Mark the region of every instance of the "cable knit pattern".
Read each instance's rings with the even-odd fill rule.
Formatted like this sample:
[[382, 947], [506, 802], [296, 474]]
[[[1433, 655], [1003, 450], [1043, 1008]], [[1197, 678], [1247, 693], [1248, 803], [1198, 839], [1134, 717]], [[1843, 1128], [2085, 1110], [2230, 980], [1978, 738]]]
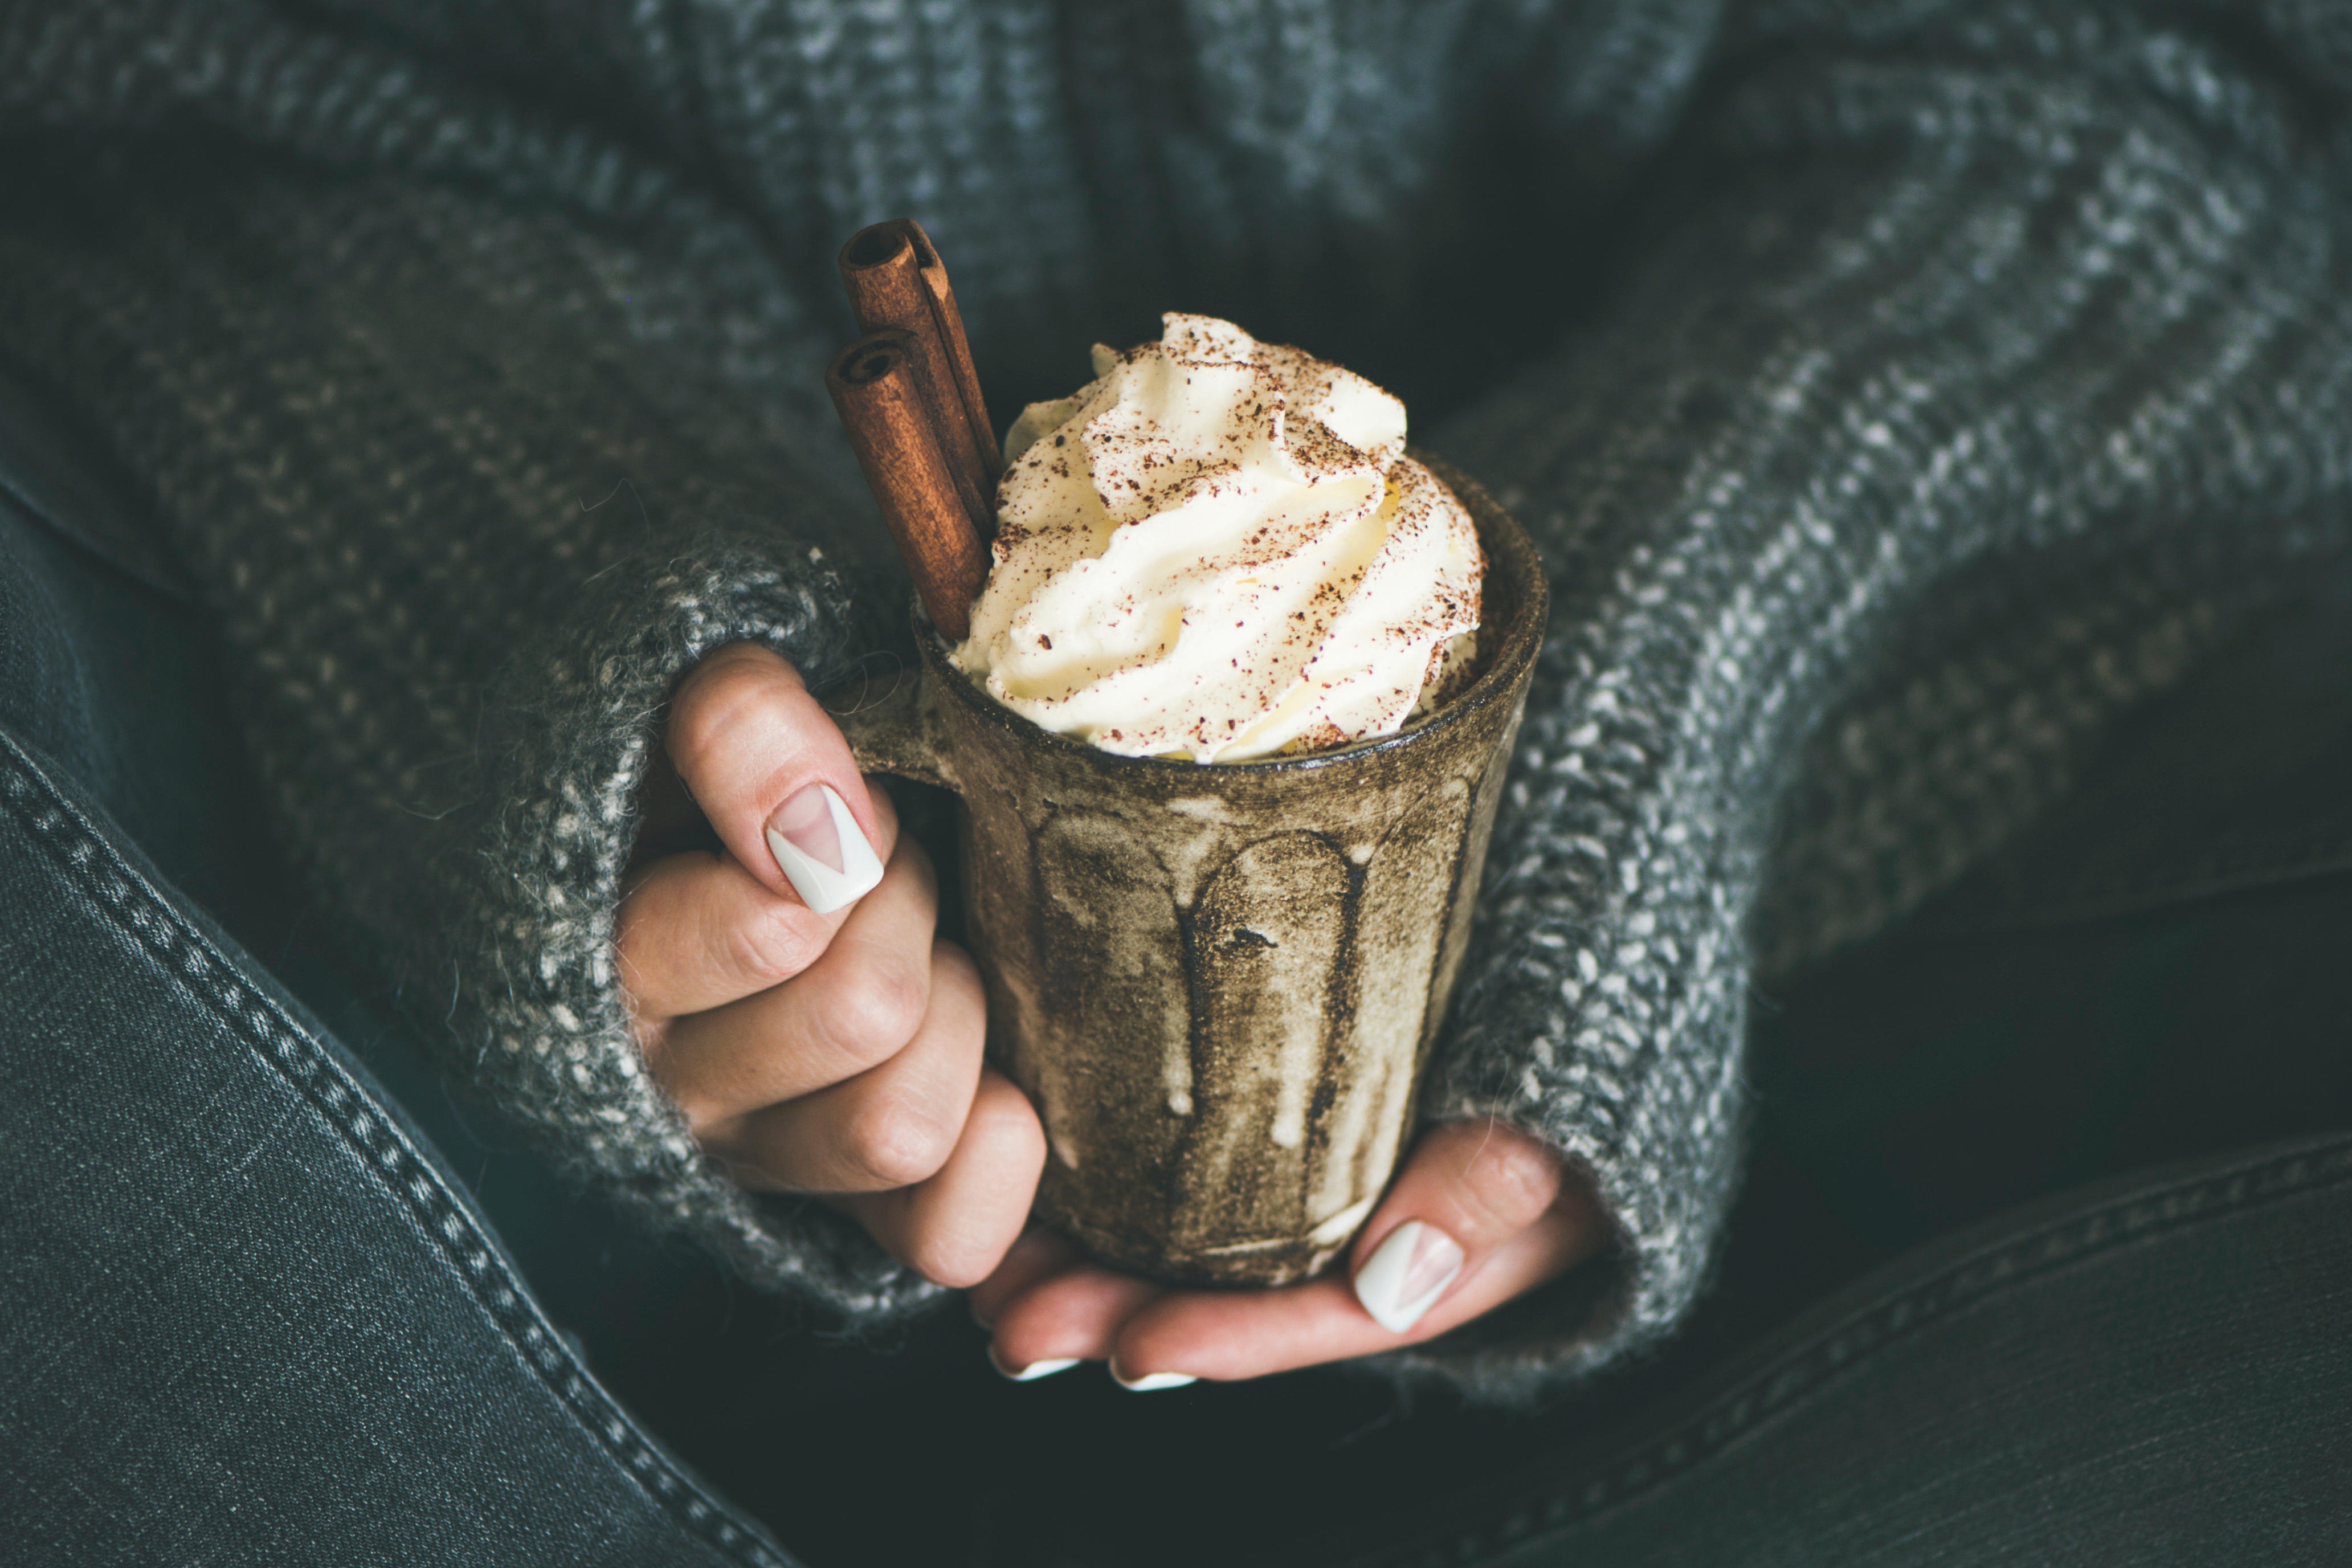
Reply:
[[[998, 389], [1066, 391], [1087, 335], [1135, 336], [1138, 311], [1200, 307], [1436, 386], [1479, 387], [1433, 440], [1517, 508], [1547, 552], [1557, 605], [1429, 1112], [1498, 1116], [1564, 1149], [1595, 1181], [1622, 1242], [1608, 1266], [1383, 1365], [1496, 1399], [1528, 1398], [1667, 1330], [1699, 1289], [1737, 1173], [1748, 982], [1883, 929], [2060, 794], [2115, 717], [2179, 674], [2352, 528], [2352, 302], [2344, 252], [2352, 29], [2335, 10], [2031, 4], [1225, 0], [1114, 5], [579, 0], [0, 0], [0, 347], [58, 389], [147, 484], [228, 631], [244, 714], [290, 842], [466, 1075], [619, 1203], [716, 1247], [749, 1277], [874, 1321], [935, 1295], [828, 1215], [750, 1197], [699, 1156], [635, 1058], [609, 946], [636, 783], [669, 687], [709, 647], [757, 637], [826, 680], [886, 636], [871, 520], [820, 391], [823, 356], [846, 334], [827, 277], [831, 247], [856, 225], [901, 210], [922, 217], [951, 258], [980, 359]], [[1526, 284], [1464, 289], [1506, 251]]]

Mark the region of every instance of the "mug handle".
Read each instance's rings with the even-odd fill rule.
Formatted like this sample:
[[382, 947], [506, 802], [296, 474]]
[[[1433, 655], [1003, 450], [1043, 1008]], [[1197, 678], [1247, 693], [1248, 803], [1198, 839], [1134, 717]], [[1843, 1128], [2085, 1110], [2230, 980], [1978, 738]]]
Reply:
[[825, 705], [845, 734], [861, 771], [892, 775], [961, 792], [930, 678], [921, 668], [901, 666], [887, 677], [870, 678], [863, 684], [826, 697]]

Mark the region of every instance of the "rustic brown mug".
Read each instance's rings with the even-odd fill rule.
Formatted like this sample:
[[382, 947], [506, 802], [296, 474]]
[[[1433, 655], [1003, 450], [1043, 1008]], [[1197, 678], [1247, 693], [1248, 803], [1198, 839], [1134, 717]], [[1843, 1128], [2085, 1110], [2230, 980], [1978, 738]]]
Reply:
[[856, 694], [840, 719], [862, 766], [957, 791], [967, 934], [988, 981], [991, 1052], [1039, 1106], [1050, 1149], [1036, 1212], [1108, 1262], [1165, 1281], [1276, 1285], [1315, 1274], [1340, 1254], [1382, 1193], [1412, 1122], [1417, 1081], [1457, 978], [1490, 829], [1549, 606], [1534, 546], [1482, 489], [1444, 463], [1416, 453], [1470, 509], [1488, 558], [1475, 679], [1450, 703], [1395, 735], [1329, 751], [1229, 764], [1114, 755], [1046, 731], [1001, 706], [947, 662], [945, 648], [917, 610], [920, 675]]

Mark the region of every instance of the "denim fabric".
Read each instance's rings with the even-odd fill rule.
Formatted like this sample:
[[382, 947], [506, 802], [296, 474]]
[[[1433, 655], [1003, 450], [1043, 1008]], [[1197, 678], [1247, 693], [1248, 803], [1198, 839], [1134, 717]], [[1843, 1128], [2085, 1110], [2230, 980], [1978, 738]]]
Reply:
[[0, 494], [0, 1562], [780, 1563], [782, 1552], [655, 1444], [601, 1389], [536, 1306], [485, 1218], [413, 1125], [350, 1056], [126, 840], [122, 818], [173, 848], [184, 876], [226, 903], [258, 909], [277, 891], [243, 822], [217, 818], [235, 763], [181, 609], [37, 530]]
[[2130, 1178], [2046, 1203], [1933, 1247], [1831, 1301], [1637, 1429], [1525, 1459], [1467, 1499], [1374, 1521], [1359, 1568], [1480, 1564], [1491, 1568], [1813, 1564], [2332, 1564], [2352, 1560], [2352, 1137], [2337, 1136]]

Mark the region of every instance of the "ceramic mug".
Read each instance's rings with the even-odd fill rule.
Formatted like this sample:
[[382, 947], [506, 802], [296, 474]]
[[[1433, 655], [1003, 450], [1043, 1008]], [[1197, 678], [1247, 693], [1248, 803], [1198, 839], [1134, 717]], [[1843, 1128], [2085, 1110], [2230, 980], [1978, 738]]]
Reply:
[[1470, 509], [1487, 556], [1475, 681], [1436, 713], [1392, 736], [1327, 751], [1229, 764], [1114, 755], [1046, 731], [1003, 707], [947, 662], [947, 650], [916, 611], [919, 674], [856, 694], [839, 716], [862, 767], [955, 790], [969, 942], [988, 981], [990, 1053], [1039, 1107], [1050, 1146], [1036, 1213], [1107, 1261], [1153, 1279], [1189, 1284], [1276, 1285], [1312, 1275], [1339, 1256], [1382, 1193], [1412, 1122], [1417, 1083], [1458, 974], [1497, 799], [1548, 612], [1548, 591], [1532, 543], [1501, 507], [1458, 470], [1417, 453]]

